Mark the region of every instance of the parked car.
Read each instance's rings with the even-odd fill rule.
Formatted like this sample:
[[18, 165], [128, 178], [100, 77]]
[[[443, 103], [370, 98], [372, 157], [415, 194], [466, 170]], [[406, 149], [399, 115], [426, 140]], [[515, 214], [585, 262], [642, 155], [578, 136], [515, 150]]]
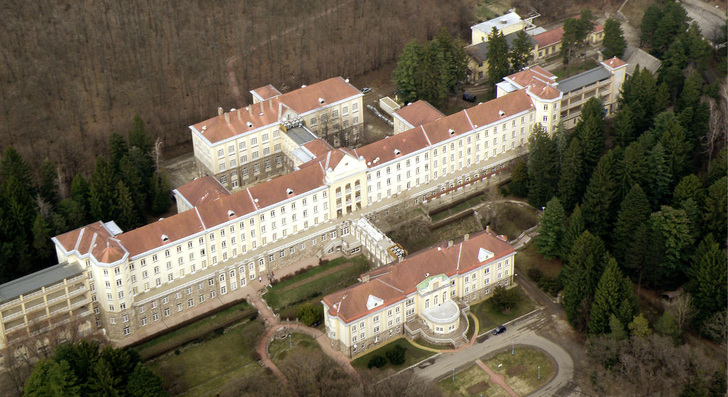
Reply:
[[370, 92], [371, 90], [371, 88], [369, 87], [365, 87], [361, 89], [361, 92], [364, 94], [366, 94]]
[[502, 325], [501, 325], [497, 327], [496, 327], [493, 332], [493, 335], [497, 335], [502, 333], [506, 331], [506, 327]]
[[474, 103], [477, 99], [477, 96], [464, 92], [466, 93], [463, 93], [462, 99], [468, 102]]

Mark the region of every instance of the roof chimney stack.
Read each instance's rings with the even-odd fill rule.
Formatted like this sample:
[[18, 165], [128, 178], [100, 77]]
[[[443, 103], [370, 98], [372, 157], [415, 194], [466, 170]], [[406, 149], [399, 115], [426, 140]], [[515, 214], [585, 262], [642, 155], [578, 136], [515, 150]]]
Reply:
[[230, 114], [228, 113], [224, 113], [224, 117], [227, 124], [230, 124]]
[[252, 116], [252, 109], [250, 105], [247, 107], [248, 113], [249, 111], [249, 116]]
[[469, 234], [465, 234], [464, 237], [464, 241], [468, 241], [469, 239]]
[[447, 247], [449, 248], [453, 246], [453, 240], [448, 240]]
[[274, 109], [272, 101], [272, 97], [268, 102], [269, 102], [269, 106], [272, 111]]
[[485, 229], [486, 233], [491, 234], [492, 234], [491, 231], [490, 225], [487, 225]]
[[218, 107], [218, 116], [219, 116], [223, 115], [224, 111], [222, 107]]

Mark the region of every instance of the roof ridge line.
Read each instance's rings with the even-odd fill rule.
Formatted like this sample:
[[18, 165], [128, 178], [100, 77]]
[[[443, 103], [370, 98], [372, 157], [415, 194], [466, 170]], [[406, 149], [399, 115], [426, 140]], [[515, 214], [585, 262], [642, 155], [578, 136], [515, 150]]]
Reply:
[[202, 225], [204, 230], [207, 230], [207, 228], [197, 208], [198, 207], [194, 207], [196, 214], [199, 220]]
[[394, 289], [402, 293], [406, 293], [404, 291], [384, 281], [380, 278], [377, 278], [373, 281], [378, 281], [389, 287]]
[[420, 127], [426, 140], [428, 144], [428, 146], [432, 146], [432, 144], [426, 131], [423, 125], [418, 126]]
[[253, 204], [253, 205], [257, 212], [258, 208], [259, 209], [256, 203], [254, 198], [252, 197], [252, 193], [251, 193], [249, 188], [245, 188], [246, 192], [247, 192], [250, 199]]

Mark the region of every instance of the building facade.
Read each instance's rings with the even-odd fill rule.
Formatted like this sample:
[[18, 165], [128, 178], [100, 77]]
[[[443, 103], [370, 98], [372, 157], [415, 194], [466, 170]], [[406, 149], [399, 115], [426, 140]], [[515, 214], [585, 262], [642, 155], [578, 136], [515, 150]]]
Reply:
[[[112, 222], [96, 222], [53, 238], [59, 262], [80, 269], [87, 291], [63, 290], [72, 295], [64, 310], [89, 316], [91, 327], [100, 330], [113, 344], [125, 347], [231, 301], [246, 298], [241, 288], [303, 258], [324, 255], [338, 251], [348, 255], [365, 250], [377, 265], [401, 256], [395, 245], [355, 221], [362, 217], [374, 219], [455, 191], [489, 177], [527, 152], [529, 135], [539, 123], [552, 132], [559, 120], [562, 95], [552, 84], [531, 84], [519, 88], [512, 84], [495, 99], [448, 116], [430, 110], [422, 117], [413, 104], [398, 111], [412, 128], [357, 149], [332, 148], [305, 125], [280, 123], [273, 129], [255, 131], [259, 149], [268, 130], [268, 146], [281, 141], [280, 152], [293, 171], [251, 186], [228, 191], [220, 173], [195, 180], [175, 190], [179, 213], [132, 230], [122, 231]], [[3, 313], [2, 341], [10, 331], [29, 328], [24, 313], [22, 328], [17, 321], [21, 316], [13, 309]], [[352, 118], [353, 105], [362, 101], [358, 94], [324, 111]], [[240, 156], [240, 143], [245, 139], [245, 150], [251, 150], [253, 133], [232, 136], [232, 149], [225, 147], [222, 154], [227, 162], [229, 150]], [[271, 103], [261, 90], [253, 107]], [[62, 281], [40, 277], [46, 288]], [[9, 298], [13, 305], [22, 304], [26, 299]], [[321, 111], [307, 115], [308, 120], [321, 117]], [[199, 142], [202, 126], [191, 134]], [[227, 125], [224, 113], [215, 120]], [[83, 305], [77, 295], [87, 299]], [[620, 67], [610, 59], [612, 68]]]
[[505, 240], [505, 236], [493, 236], [487, 230], [472, 236], [467, 236], [459, 243], [448, 242], [434, 246], [414, 254], [399, 262], [373, 270], [362, 275], [358, 284], [326, 296], [322, 299], [326, 332], [334, 347], [350, 357], [361, 354], [388, 340], [423, 328], [435, 339], [455, 341], [463, 336], [457, 333], [467, 329], [467, 321], [462, 310], [471, 303], [491, 295], [495, 285], [510, 286], [513, 281], [515, 251]]

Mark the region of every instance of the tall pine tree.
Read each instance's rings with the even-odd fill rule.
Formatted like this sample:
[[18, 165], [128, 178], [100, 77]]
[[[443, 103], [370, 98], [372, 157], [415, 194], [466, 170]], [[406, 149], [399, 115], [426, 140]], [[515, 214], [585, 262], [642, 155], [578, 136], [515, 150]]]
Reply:
[[623, 324], [629, 322], [637, 311], [637, 300], [633, 290], [632, 283], [621, 272], [615, 259], [610, 257], [602, 274], [595, 292], [594, 299], [591, 309], [588, 327], [591, 334], [603, 334], [610, 331], [610, 317], [615, 316]]
[[583, 160], [583, 155], [581, 141], [578, 137], [574, 137], [570, 142], [561, 164], [561, 174], [558, 186], [558, 194], [563, 203], [565, 210], [570, 211], [581, 199], [584, 193], [586, 186], [585, 180], [586, 178]]
[[587, 230], [575, 241], [560, 275], [564, 287], [563, 296], [564, 307], [569, 321], [575, 328], [584, 330], [588, 324], [590, 311], [596, 289], [604, 268], [607, 251], [601, 239], [593, 235]]
[[563, 208], [558, 198], [554, 196], [547, 204], [539, 223], [539, 234], [536, 238], [535, 244], [538, 251], [540, 253], [549, 260], [561, 254], [562, 250], [561, 241], [564, 233], [566, 216]]
[[529, 194], [528, 199], [530, 204], [536, 207], [543, 207], [555, 195], [559, 177], [559, 166], [558, 155], [553, 142], [540, 124], [536, 124], [529, 139], [529, 157], [528, 162]]
[[727, 282], [726, 263], [727, 259], [725, 250], [721, 250], [719, 245], [710, 233], [700, 244], [696, 252], [695, 258], [688, 272], [691, 279], [686, 289], [690, 292], [698, 312], [695, 318], [695, 323], [700, 324], [716, 312], [726, 309], [727, 292], [726, 288]]
[[586, 190], [582, 203], [582, 208], [587, 229], [596, 235], [603, 239], [608, 239], [616, 207], [615, 201], [616, 193], [616, 184], [614, 174], [614, 151], [610, 151], [601, 158], [591, 178]]
[[647, 230], [646, 226], [651, 214], [651, 207], [646, 195], [640, 185], [635, 184], [621, 203], [620, 210], [615, 225], [613, 236], [612, 252], [617, 260], [633, 277], [639, 274], [639, 271], [643, 265], [642, 256], [644, 249], [643, 245]]

